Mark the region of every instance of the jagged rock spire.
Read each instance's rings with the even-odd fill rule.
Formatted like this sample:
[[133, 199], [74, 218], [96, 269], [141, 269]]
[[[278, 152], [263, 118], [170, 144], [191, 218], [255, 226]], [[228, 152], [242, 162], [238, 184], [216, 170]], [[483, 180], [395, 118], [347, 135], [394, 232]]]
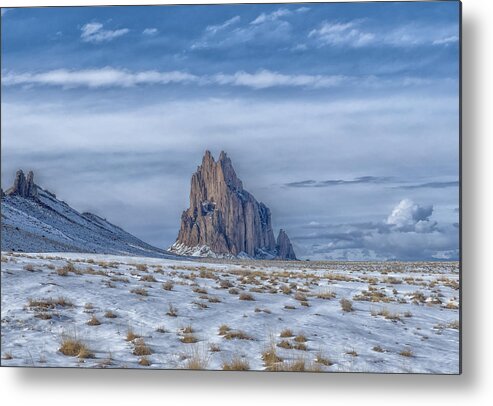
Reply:
[[25, 176], [23, 170], [18, 170], [15, 177], [13, 186], [6, 191], [6, 195], [10, 196], [17, 195], [26, 198], [33, 198], [37, 197], [37, 187], [34, 182], [34, 175], [33, 171], [29, 171], [27, 178]]
[[281, 229], [278, 234], [276, 248], [278, 257], [284, 259], [296, 260], [297, 259], [293, 248], [289, 238], [285, 231]]
[[243, 189], [243, 184], [237, 176], [230, 159], [223, 150], [216, 162], [210, 151], [206, 151], [201, 164], [192, 176], [190, 195], [190, 207], [182, 214], [181, 225], [177, 240], [173, 247], [192, 251], [193, 248], [207, 246], [216, 254], [238, 255], [244, 253], [252, 257], [266, 255], [276, 256], [276, 243], [272, 228], [270, 210], [263, 203], [259, 203], [250, 193]]

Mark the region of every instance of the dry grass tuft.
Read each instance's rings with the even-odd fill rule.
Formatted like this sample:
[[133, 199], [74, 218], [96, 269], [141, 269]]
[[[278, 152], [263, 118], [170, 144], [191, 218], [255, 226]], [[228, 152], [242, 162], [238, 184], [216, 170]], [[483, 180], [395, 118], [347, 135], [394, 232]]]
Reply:
[[134, 349], [133, 354], [138, 356], [142, 356], [151, 355], [152, 351], [151, 351], [150, 347], [147, 346], [145, 342], [142, 338], [138, 338], [134, 340]]
[[196, 370], [203, 370], [207, 369], [210, 359], [209, 354], [205, 351], [197, 346], [191, 346], [191, 349], [187, 352], [185, 356], [186, 356], [187, 360], [185, 364], [185, 369]]
[[173, 290], [174, 285], [172, 281], [166, 281], [166, 282], [162, 284], [162, 288], [167, 291], [169, 291]]
[[323, 354], [319, 352], [316, 356], [315, 361], [317, 363], [325, 366], [329, 366], [333, 365], [333, 362], [329, 359], [328, 358], [323, 356]]
[[342, 298], [340, 301], [341, 309], [345, 312], [349, 312], [353, 311], [352, 301], [345, 298]]
[[142, 366], [150, 366], [151, 364], [150, 360], [145, 356], [144, 356], [139, 359], [138, 364]]
[[144, 288], [136, 288], [129, 291], [132, 293], [134, 293], [138, 295], [144, 296], [148, 296], [148, 293], [146, 289]]
[[226, 371], [246, 371], [250, 369], [250, 367], [248, 361], [239, 357], [235, 357], [228, 363], [229, 362], [224, 362], [222, 366], [222, 369]]
[[84, 343], [80, 340], [74, 337], [64, 336], [62, 339], [61, 346], [58, 351], [67, 356], [77, 356], [80, 358], [91, 358], [94, 356]]
[[93, 316], [92, 314], [91, 320], [90, 318], [88, 322], [87, 321], [87, 325], [93, 326], [97, 326], [101, 324], [101, 323], [94, 314]]
[[168, 312], [166, 314], [171, 317], [177, 317], [178, 315], [178, 309], [175, 307], [170, 303], [168, 307]]
[[140, 280], [144, 282], [157, 282], [157, 281], [154, 276], [150, 274], [145, 274], [147, 275], [141, 276]]
[[400, 352], [399, 351], [399, 355], [406, 357], [413, 357], [414, 355], [411, 349], [407, 348], [409, 349], [405, 349]]
[[293, 334], [292, 330], [288, 329], [285, 329], [281, 331], [280, 336], [280, 337], [284, 338], [288, 338], [293, 336]]
[[126, 340], [127, 341], [131, 341], [136, 340], [134, 339], [141, 337], [135, 333], [132, 328], [129, 327], [127, 331]]
[[223, 337], [224, 339], [231, 340], [235, 339], [244, 340], [252, 340], [254, 339], [245, 332], [241, 330], [235, 330], [233, 331], [228, 331]]
[[117, 318], [117, 316], [113, 311], [109, 310], [105, 312], [104, 317], [107, 318]]
[[192, 334], [186, 334], [182, 336], [180, 340], [182, 343], [189, 344], [193, 344], [198, 342], [198, 341], [197, 337]]
[[222, 335], [224, 335], [232, 329], [228, 326], [229, 325], [224, 324], [219, 327], [219, 333], [217, 334]]
[[239, 300], [250, 301], [255, 301], [255, 298], [251, 294], [244, 292], [242, 292], [239, 296]]

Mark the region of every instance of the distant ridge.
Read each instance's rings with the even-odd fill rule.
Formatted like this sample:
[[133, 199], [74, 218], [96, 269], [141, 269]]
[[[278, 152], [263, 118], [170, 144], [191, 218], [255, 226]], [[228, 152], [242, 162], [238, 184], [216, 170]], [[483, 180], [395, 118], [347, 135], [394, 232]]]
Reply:
[[133, 255], [154, 257], [173, 258], [174, 256], [166, 251], [152, 246], [144, 242], [115, 225], [92, 213], [80, 213], [64, 202], [57, 199], [53, 193], [43, 189], [34, 183], [34, 174], [31, 170], [26, 177], [20, 169], [16, 174], [13, 186], [1, 194], [1, 251], [37, 252], [78, 252], [123, 255]]

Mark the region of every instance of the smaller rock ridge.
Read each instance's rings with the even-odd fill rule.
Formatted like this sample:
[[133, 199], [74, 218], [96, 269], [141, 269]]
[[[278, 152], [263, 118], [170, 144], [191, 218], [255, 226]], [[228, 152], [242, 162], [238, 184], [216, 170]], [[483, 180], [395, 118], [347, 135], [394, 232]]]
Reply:
[[18, 196], [26, 198], [36, 198], [38, 195], [38, 188], [34, 181], [34, 175], [33, 171], [29, 171], [26, 179], [23, 170], [18, 170], [15, 177], [13, 186], [4, 193], [8, 196]]
[[295, 260], [297, 259], [293, 248], [289, 238], [286, 232], [281, 228], [278, 235], [276, 245], [276, 249], [278, 257], [284, 259]]

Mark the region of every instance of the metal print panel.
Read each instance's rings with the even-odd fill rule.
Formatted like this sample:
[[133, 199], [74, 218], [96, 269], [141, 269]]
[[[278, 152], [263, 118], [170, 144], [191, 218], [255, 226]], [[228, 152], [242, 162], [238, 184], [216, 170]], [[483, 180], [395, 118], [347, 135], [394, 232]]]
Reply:
[[2, 8], [1, 135], [1, 340], [2, 366], [270, 371], [459, 374], [460, 366], [460, 2], [391, 2], [89, 7]]

